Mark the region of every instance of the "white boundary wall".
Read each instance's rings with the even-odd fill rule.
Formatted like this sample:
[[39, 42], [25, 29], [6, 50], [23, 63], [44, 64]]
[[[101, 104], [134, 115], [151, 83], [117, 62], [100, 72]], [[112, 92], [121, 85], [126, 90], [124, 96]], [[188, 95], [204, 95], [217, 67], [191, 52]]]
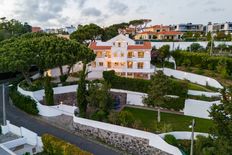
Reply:
[[5, 134], [9, 133], [10, 132], [22, 138], [20, 138], [7, 142], [1, 144], [4, 146], [8, 149], [16, 147], [24, 144], [28, 144], [36, 147], [37, 152], [41, 152], [43, 148], [43, 144], [41, 139], [42, 138], [38, 136], [37, 133], [31, 131], [23, 127], [18, 127], [12, 124], [8, 121], [6, 126], [1, 126], [2, 128], [2, 133]]
[[[176, 139], [185, 140], [191, 140], [192, 133], [190, 132], [171, 132], [167, 133], [160, 134], [159, 133], [160, 137], [164, 138], [166, 136], [164, 135], [169, 135], [169, 134], [174, 136]], [[194, 132], [194, 138], [195, 140], [198, 135], [199, 135], [207, 137], [210, 135], [206, 133], [204, 133]]]
[[196, 100], [190, 99], [186, 99], [185, 102], [184, 111], [184, 115], [198, 117], [200, 118], [211, 119], [209, 116], [209, 112], [207, 112], [211, 109], [209, 108], [214, 104], [219, 104], [222, 102], [218, 101], [211, 102]]
[[182, 155], [182, 154], [179, 149], [167, 143], [158, 135], [151, 133], [143, 131], [133, 129], [125, 127], [123, 127], [111, 124], [95, 121], [77, 117], [73, 116], [73, 121], [76, 123], [92, 127], [100, 129], [117, 133], [122, 134], [128, 135], [136, 137], [144, 138], [149, 140], [149, 145], [164, 151], [171, 154], [178, 155]]
[[[39, 101], [43, 99], [44, 94], [44, 90], [34, 91], [36, 92], [26, 91], [24, 90], [18, 86], [18, 91], [22, 94], [26, 96], [29, 96], [36, 101], [38, 110], [40, 115], [49, 117], [62, 115], [63, 114], [71, 116], [74, 114], [75, 109], [77, 109], [77, 107], [75, 106], [69, 106], [61, 104], [59, 105], [54, 106], [50, 106], [42, 105]], [[76, 91], [77, 87], [77, 85], [73, 85], [71, 86], [59, 87], [53, 88], [54, 90], [54, 94], [60, 94], [65, 93], [72, 92]]]
[[164, 74], [168, 76], [172, 76], [178, 79], [184, 80], [188, 80], [193, 83], [196, 83], [200, 85], [206, 86], [208, 84], [209, 86], [217, 88], [222, 89], [223, 87], [219, 82], [212, 78], [196, 74], [186, 72], [177, 70], [175, 70], [167, 68], [161, 69], [163, 68], [157, 68], [157, 70], [159, 70], [163, 71]]
[[188, 94], [190, 95], [199, 96], [214, 97], [220, 97], [221, 95], [221, 93], [207, 92], [202, 91], [188, 90]]
[[[62, 105], [61, 104], [56, 106], [48, 106], [40, 104], [39, 101], [43, 98], [44, 92], [45, 91], [41, 90], [33, 92], [26, 91], [19, 87], [18, 86], [18, 91], [22, 94], [29, 96], [30, 96], [37, 102], [37, 106], [39, 110], [39, 114], [43, 116], [51, 117], [52, 116], [58, 116], [63, 114], [71, 116], [73, 115], [75, 110], [78, 107], [74, 106]], [[187, 99], [185, 102], [185, 106], [183, 110], [184, 111], [184, 115], [188, 116], [192, 116], [202, 118], [210, 119], [208, 111], [209, 111], [211, 106], [215, 103], [220, 103], [220, 101], [210, 102], [195, 100]], [[111, 91], [116, 92], [126, 93], [127, 95], [127, 104], [129, 105], [144, 106], [143, 102], [142, 101], [145, 96], [147, 96], [147, 94], [143, 93], [129, 91], [116, 89], [111, 89]], [[75, 92], [78, 86], [74, 85], [72, 86], [58, 87], [54, 88], [54, 92], [55, 94], [59, 94], [71, 92]], [[204, 95], [209, 97], [213, 96], [220, 95], [220, 93], [212, 93], [208, 92], [194, 91], [190, 90], [188, 94], [199, 95]]]

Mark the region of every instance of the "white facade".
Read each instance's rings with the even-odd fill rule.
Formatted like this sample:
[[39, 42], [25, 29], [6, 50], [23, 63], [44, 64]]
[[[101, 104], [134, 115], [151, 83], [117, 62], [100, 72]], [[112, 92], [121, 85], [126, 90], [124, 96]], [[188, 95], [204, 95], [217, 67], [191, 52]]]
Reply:
[[209, 23], [207, 26], [207, 32], [225, 32], [227, 34], [232, 33], [232, 22], [228, 22], [224, 23], [213, 23], [215, 24]]
[[175, 31], [184, 32], [203, 32], [204, 30], [204, 25], [202, 24], [196, 24], [188, 23], [186, 24], [180, 24], [172, 26], [171, 29]]
[[151, 59], [151, 51], [152, 47], [150, 42], [145, 42], [142, 44], [136, 44], [135, 41], [121, 34], [106, 42], [92, 42], [89, 47], [92, 49], [97, 56], [94, 62], [92, 62], [90, 69], [90, 71], [94, 72], [95, 71], [99, 71], [114, 70], [118, 75], [127, 77], [149, 79], [151, 74], [154, 73], [154, 68], [152, 68], [150, 63]]

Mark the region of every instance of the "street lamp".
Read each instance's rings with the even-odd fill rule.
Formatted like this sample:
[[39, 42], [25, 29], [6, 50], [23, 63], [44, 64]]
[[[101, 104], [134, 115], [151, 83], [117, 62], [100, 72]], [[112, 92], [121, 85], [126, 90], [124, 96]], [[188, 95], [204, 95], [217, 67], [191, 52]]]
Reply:
[[[6, 105], [5, 101], [6, 103], [5, 94], [5, 84], [2, 84], [2, 96], [3, 110], [3, 126], [6, 126], [6, 110], [5, 105]], [[10, 87], [13, 85], [9, 85], [6, 87]], [[7, 95], [8, 95], [8, 94], [7, 93]]]
[[194, 131], [195, 123], [195, 119], [192, 120], [192, 125], [189, 126], [189, 128], [192, 128], [191, 141], [191, 146], [190, 155], [193, 155], [193, 151], [194, 139]]

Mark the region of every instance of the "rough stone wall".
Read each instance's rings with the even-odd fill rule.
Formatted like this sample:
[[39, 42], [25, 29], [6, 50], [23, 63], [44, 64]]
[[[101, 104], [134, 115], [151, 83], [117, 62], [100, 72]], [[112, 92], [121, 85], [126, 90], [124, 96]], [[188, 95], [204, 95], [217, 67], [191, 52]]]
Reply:
[[134, 155], [169, 155], [169, 154], [165, 152], [151, 146], [149, 146], [149, 141], [146, 139], [141, 138], [123, 134], [118, 133], [92, 127], [76, 123], [74, 123], [74, 126], [77, 132], [89, 137], [99, 140], [105, 143], [115, 147], [119, 149], [127, 152]]

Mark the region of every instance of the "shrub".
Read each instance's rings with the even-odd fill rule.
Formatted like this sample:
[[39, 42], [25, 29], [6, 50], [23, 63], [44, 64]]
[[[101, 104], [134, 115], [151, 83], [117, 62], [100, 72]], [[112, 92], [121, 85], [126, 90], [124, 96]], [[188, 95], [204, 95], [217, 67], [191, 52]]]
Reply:
[[119, 114], [118, 118], [118, 122], [121, 126], [132, 127], [132, 126], [134, 123], [135, 119], [132, 113], [127, 111], [121, 111]]
[[169, 144], [175, 146], [177, 146], [177, 140], [173, 135], [169, 134], [167, 134], [166, 136], [165, 134], [164, 140]]
[[66, 81], [68, 77], [68, 75], [62, 75], [58, 78], [60, 78], [61, 83], [66, 82]]
[[48, 134], [44, 134], [42, 137], [42, 141], [44, 146], [44, 152], [50, 155], [91, 155], [91, 153], [84, 151], [72, 144], [66, 142], [58, 138]]
[[185, 98], [179, 97], [180, 98], [166, 97], [165, 99], [165, 103], [161, 105], [163, 106], [160, 107], [168, 109], [172, 109], [176, 111], [179, 111], [184, 109], [185, 102]]
[[187, 64], [191, 64], [191, 67], [197, 67], [201, 69], [206, 69], [216, 71], [218, 70], [217, 67], [222, 61], [224, 63], [222, 64], [225, 70], [223, 74], [226, 73], [231, 76], [232, 72], [232, 66], [231, 68], [232, 62], [232, 58], [228, 57], [212, 56], [206, 53], [194, 52], [176, 51], [172, 54], [175, 59], [177, 65], [180, 66], [186, 66], [186, 61], [188, 60], [189, 61]]
[[14, 105], [24, 111], [29, 114], [36, 115], [38, 115], [39, 111], [37, 108], [37, 106], [36, 101], [31, 98], [32, 97], [22, 95], [15, 89], [17, 88], [11, 88], [9, 94], [12, 101]]
[[46, 76], [44, 83], [45, 93], [45, 103], [48, 105], [54, 105], [54, 94], [53, 87], [52, 86], [50, 77]]

